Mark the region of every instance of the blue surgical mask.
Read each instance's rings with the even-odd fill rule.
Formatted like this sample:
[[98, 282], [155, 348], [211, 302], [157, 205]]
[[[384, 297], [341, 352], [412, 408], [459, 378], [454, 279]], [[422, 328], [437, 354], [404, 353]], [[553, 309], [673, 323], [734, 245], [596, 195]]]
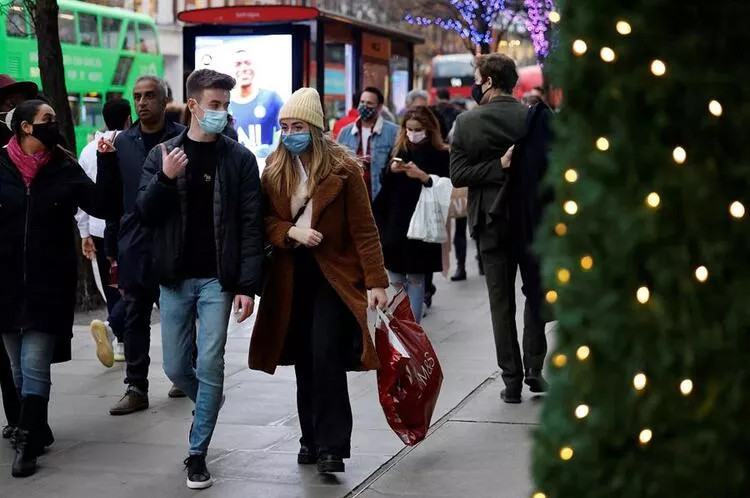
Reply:
[[281, 141], [285, 148], [293, 155], [298, 156], [310, 147], [312, 139], [310, 131], [304, 132], [288, 134], [281, 134]]
[[199, 126], [205, 133], [214, 134], [218, 134], [222, 132], [227, 125], [228, 121], [228, 112], [221, 110], [207, 110], [199, 107], [203, 112], [203, 118], [198, 118]]

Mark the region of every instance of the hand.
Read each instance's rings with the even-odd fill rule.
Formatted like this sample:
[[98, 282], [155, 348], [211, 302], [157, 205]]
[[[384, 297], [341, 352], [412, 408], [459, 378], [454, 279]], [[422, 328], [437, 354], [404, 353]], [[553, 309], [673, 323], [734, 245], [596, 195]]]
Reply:
[[402, 161], [398, 161], [394, 160], [391, 163], [390, 167], [392, 172], [395, 173], [401, 173], [406, 171], [406, 169]]
[[387, 295], [385, 289], [381, 288], [374, 288], [370, 290], [369, 302], [369, 306], [371, 310], [375, 310], [377, 308], [382, 310], [387, 307], [388, 300]]
[[117, 151], [114, 145], [114, 136], [112, 139], [108, 139], [103, 136], [101, 136], [97, 144], [97, 151], [101, 153], [109, 153]]
[[409, 178], [418, 179], [423, 183], [427, 182], [429, 176], [415, 164], [412, 162], [410, 162], [404, 166], [404, 170], [406, 174]]
[[316, 247], [323, 241], [323, 234], [313, 229], [305, 229], [294, 226], [288, 232], [288, 237], [307, 247]]
[[236, 295], [233, 302], [234, 311], [237, 321], [237, 323], [241, 323], [251, 316], [254, 310], [254, 300], [252, 297], [244, 295]]
[[501, 164], [503, 169], [508, 169], [511, 165], [511, 161], [514, 148], [513, 144], [502, 157], [501, 160]]
[[180, 175], [184, 170], [188, 162], [187, 156], [181, 148], [174, 148], [171, 152], [167, 153], [166, 145], [163, 142], [160, 146], [162, 154], [162, 170], [165, 176], [170, 179], [173, 179]]
[[86, 237], [82, 239], [82, 251], [85, 257], [91, 261], [95, 259], [96, 255], [96, 251], [94, 243], [92, 237]]

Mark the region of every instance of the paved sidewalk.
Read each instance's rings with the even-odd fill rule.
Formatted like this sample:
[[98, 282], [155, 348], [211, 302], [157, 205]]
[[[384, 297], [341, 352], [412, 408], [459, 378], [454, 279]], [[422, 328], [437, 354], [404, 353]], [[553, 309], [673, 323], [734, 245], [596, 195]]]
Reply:
[[[321, 478], [313, 468], [296, 465], [299, 431], [296, 415], [294, 373], [290, 367], [281, 368], [274, 377], [250, 370], [245, 366], [251, 326], [231, 327], [226, 356], [226, 403], [220, 414], [207, 463], [217, 481], [211, 489], [199, 493], [201, 497], [363, 497], [411, 496], [520, 498], [529, 495], [528, 455], [530, 450], [529, 430], [535, 421], [539, 404], [536, 400], [513, 406], [501, 403], [484, 281], [474, 273], [468, 282], [452, 283], [435, 277], [439, 289], [433, 309], [423, 323], [441, 358], [445, 379], [435, 415], [432, 435], [416, 448], [406, 448], [388, 427], [378, 402], [375, 373], [350, 373], [350, 391], [354, 413], [353, 458], [347, 461], [347, 472], [334, 478]], [[125, 417], [109, 417], [108, 408], [123, 394], [123, 365], [105, 369], [98, 362], [86, 327], [76, 327], [72, 362], [54, 366], [50, 422], [58, 441], [40, 461], [40, 471], [30, 479], [10, 478], [11, 449], [6, 442], [0, 442], [0, 495], [4, 498], [173, 497], [194, 496], [195, 492], [187, 489], [181, 462], [185, 458], [192, 406], [189, 400], [171, 400], [166, 395], [170, 385], [162, 370], [159, 325], [153, 326], [150, 410]]]

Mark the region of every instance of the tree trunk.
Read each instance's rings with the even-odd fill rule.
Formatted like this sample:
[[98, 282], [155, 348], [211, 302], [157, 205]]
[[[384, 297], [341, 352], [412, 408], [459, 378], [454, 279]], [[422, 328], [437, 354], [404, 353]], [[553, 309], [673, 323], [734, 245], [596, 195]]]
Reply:
[[[49, 99], [52, 106], [55, 110], [60, 128], [69, 150], [76, 151], [76, 145], [74, 125], [68, 99], [64, 70], [62, 50], [59, 37], [58, 18], [58, 8], [56, 0], [37, 0], [33, 7], [32, 18], [34, 22], [37, 39], [39, 66], [43, 92]], [[92, 267], [88, 260], [83, 257], [81, 249], [81, 242], [76, 229], [76, 235], [71, 242], [75, 244], [78, 256], [77, 305], [78, 309], [87, 311], [101, 306], [103, 302], [94, 282]]]

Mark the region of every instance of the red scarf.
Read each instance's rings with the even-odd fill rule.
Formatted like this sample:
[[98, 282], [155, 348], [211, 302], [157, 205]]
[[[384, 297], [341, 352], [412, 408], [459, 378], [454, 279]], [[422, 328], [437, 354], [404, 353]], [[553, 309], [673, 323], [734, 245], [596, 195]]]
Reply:
[[38, 172], [42, 167], [48, 163], [52, 155], [51, 151], [46, 149], [40, 152], [30, 155], [23, 151], [15, 134], [8, 143], [7, 148], [8, 154], [11, 160], [16, 166], [21, 174], [26, 186], [30, 187], [31, 183]]

